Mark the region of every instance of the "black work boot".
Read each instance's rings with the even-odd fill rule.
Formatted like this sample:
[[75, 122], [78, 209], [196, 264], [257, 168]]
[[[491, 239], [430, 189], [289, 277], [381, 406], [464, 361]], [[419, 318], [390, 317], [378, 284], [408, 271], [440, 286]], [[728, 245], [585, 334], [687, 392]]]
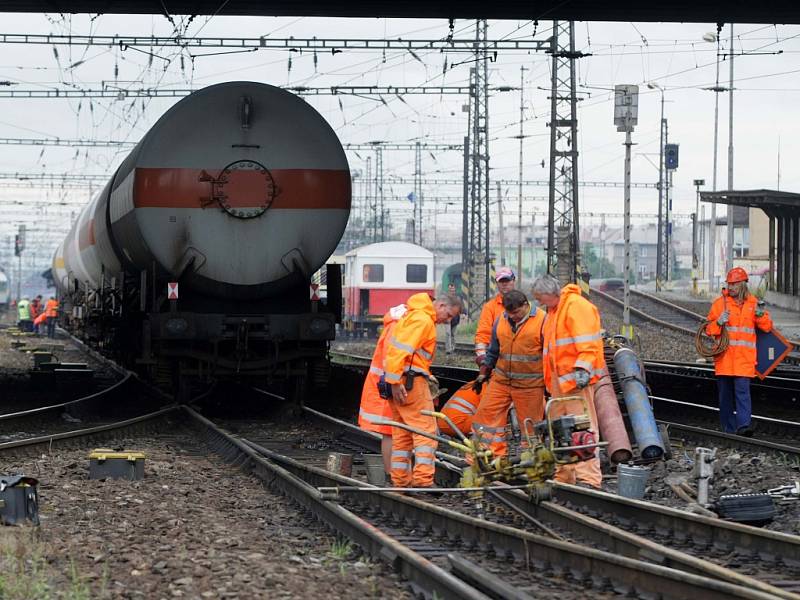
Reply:
[[739, 428], [736, 433], [741, 436], [748, 437], [753, 437], [756, 428], [754, 423], [751, 423], [745, 426]]

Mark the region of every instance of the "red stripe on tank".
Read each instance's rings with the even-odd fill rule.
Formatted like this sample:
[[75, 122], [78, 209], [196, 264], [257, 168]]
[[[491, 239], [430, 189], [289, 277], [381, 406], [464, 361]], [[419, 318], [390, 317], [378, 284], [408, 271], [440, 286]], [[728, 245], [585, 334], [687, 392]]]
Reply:
[[[303, 169], [281, 169], [269, 171], [275, 183], [276, 193], [270, 205], [270, 209], [350, 209], [351, 182], [349, 172], [345, 170]], [[208, 208], [219, 205], [211, 199], [212, 187], [210, 182], [201, 180], [206, 172], [213, 177], [219, 177], [219, 169], [151, 168], [137, 168], [133, 188], [135, 208], [155, 207], [170, 208]], [[222, 186], [228, 205], [233, 208], [247, 208], [261, 206], [267, 197], [269, 190], [266, 177], [256, 171], [234, 170], [227, 177], [228, 181]]]

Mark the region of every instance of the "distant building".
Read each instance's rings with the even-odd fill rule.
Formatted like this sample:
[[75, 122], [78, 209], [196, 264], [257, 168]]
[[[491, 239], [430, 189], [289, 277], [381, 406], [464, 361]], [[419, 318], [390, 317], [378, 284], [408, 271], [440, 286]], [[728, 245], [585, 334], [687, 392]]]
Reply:
[[[647, 282], [655, 279], [656, 273], [658, 240], [656, 224], [649, 224], [644, 226], [635, 227], [631, 229], [630, 250], [631, 268], [636, 275], [637, 282]], [[623, 239], [618, 239], [610, 244], [612, 251], [609, 260], [613, 263], [616, 270], [620, 273], [624, 273], [625, 244]]]

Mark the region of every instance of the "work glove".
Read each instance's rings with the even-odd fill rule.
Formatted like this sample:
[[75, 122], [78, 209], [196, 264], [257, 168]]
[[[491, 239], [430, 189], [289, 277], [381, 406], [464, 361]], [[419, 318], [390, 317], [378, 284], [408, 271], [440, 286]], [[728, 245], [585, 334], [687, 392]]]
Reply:
[[441, 395], [447, 391], [446, 389], [440, 388], [440, 384], [438, 380], [435, 376], [431, 375], [428, 379], [429, 390], [431, 395], [431, 399], [435, 400]]
[[579, 389], [582, 389], [589, 385], [590, 379], [590, 374], [586, 370], [578, 368], [574, 372], [576, 384]]
[[757, 306], [755, 310], [755, 314], [756, 318], [760, 318], [764, 316], [765, 312], [765, 303], [762, 299], [757, 302]]
[[473, 381], [472, 389], [476, 394], [480, 394], [483, 388], [483, 386], [487, 378], [486, 376], [481, 374]]
[[485, 355], [476, 355], [475, 360], [475, 362], [478, 367], [482, 367], [483, 364], [485, 360]]
[[491, 368], [487, 366], [482, 364], [479, 371], [479, 375], [474, 382], [472, 388], [475, 393], [480, 394], [482, 390], [484, 383], [490, 378], [492, 370]]
[[729, 311], [725, 310], [718, 318], [716, 322], [720, 327], [724, 326], [725, 325], [729, 322]]

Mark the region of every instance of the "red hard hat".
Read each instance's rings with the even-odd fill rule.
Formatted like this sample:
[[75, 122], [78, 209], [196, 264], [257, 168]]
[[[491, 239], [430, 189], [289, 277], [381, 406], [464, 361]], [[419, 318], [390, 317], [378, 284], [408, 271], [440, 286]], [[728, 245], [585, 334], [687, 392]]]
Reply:
[[728, 272], [726, 280], [729, 284], [745, 281], [748, 281], [748, 274], [743, 268], [739, 267], [735, 267]]

